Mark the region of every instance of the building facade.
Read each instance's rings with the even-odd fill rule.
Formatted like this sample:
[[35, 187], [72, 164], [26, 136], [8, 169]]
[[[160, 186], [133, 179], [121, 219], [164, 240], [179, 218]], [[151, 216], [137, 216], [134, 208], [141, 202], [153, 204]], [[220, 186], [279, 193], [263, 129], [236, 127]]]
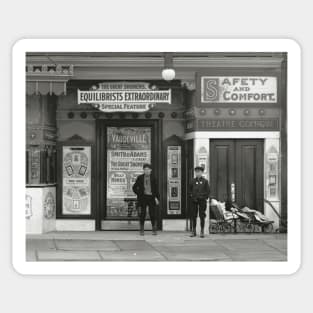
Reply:
[[280, 53], [174, 53], [172, 57], [176, 78], [170, 82], [162, 80], [161, 73], [164, 63], [164, 53], [28, 53], [26, 57], [26, 125], [27, 129], [26, 164], [26, 228], [28, 233], [40, 233], [57, 230], [85, 230], [138, 229], [137, 206], [131, 187], [135, 179], [142, 171], [142, 163], [151, 163], [160, 187], [161, 199], [158, 221], [159, 228], [166, 230], [186, 230], [189, 204], [187, 193], [188, 183], [193, 176], [193, 166], [202, 165], [205, 169], [204, 175], [210, 180], [211, 197], [221, 201], [230, 200], [260, 211], [275, 221], [277, 227], [280, 222], [276, 212], [287, 221], [287, 137], [286, 74], [287, 54]]

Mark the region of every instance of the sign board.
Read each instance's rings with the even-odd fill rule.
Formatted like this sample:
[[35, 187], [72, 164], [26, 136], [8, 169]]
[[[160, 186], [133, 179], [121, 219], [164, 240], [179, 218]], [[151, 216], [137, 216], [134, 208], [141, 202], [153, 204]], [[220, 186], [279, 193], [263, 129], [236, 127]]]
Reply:
[[168, 197], [167, 204], [167, 215], [177, 215], [181, 214], [181, 146], [168, 146], [167, 151], [168, 168], [167, 171], [167, 193]]
[[201, 102], [204, 103], [277, 103], [277, 77], [255, 76], [203, 76], [201, 79]]
[[32, 210], [32, 199], [31, 195], [26, 194], [25, 199], [25, 217], [28, 219], [30, 219], [32, 216], [33, 215]]
[[91, 187], [91, 146], [63, 146], [63, 165], [63, 200], [62, 213], [65, 215], [87, 215], [91, 214], [91, 197], [90, 193]]
[[153, 107], [157, 103], [171, 103], [171, 89], [167, 90], [157, 90], [155, 86], [150, 87], [149, 83], [140, 83], [126, 82], [122, 83], [118, 82], [119, 83], [100, 83], [99, 86], [93, 86], [92, 90], [84, 91], [78, 90], [77, 96], [78, 98], [78, 104], [90, 104], [104, 112], [141, 112], [146, 111]]
[[267, 190], [267, 198], [272, 201], [273, 200], [277, 200], [279, 194], [278, 185], [278, 180], [279, 174], [278, 170], [279, 166], [279, 160], [278, 153], [267, 153], [266, 158], [266, 176], [267, 184], [266, 182]]
[[225, 131], [229, 130], [244, 131], [275, 131], [279, 130], [279, 118], [268, 118], [266, 119], [199, 119], [197, 122], [197, 130], [218, 130]]

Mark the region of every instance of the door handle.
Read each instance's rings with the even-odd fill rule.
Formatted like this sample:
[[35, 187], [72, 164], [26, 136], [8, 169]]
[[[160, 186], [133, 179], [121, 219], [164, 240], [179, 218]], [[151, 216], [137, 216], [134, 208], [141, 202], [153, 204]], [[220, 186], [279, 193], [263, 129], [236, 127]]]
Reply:
[[236, 201], [235, 196], [235, 183], [233, 183], [235, 182], [231, 183], [231, 201], [234, 202]]

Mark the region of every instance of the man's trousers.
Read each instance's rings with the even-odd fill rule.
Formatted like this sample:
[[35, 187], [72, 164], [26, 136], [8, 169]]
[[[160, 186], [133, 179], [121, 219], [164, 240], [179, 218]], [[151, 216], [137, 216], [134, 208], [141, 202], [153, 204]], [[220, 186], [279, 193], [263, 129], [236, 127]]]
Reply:
[[148, 206], [149, 208], [149, 213], [151, 221], [152, 227], [155, 228], [156, 226], [157, 217], [156, 214], [156, 206], [154, 197], [149, 195], [144, 195], [140, 200], [138, 204], [139, 208], [139, 212], [140, 226], [143, 227], [144, 225], [145, 220], [146, 216], [146, 210]]
[[191, 214], [192, 224], [193, 231], [195, 231], [197, 222], [197, 217], [199, 213], [200, 220], [200, 224], [202, 230], [203, 229], [205, 224], [206, 213], [207, 201], [206, 199], [193, 199], [192, 202]]

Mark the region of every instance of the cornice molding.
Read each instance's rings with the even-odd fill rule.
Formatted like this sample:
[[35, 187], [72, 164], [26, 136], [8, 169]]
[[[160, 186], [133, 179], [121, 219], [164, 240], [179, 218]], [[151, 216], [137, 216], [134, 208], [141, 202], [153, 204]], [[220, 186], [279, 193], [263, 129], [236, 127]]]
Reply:
[[[132, 67], [139, 68], [137, 67], [150, 68], [163, 68], [164, 64], [164, 57], [114, 57], [110, 56], [106, 57], [102, 57], [72, 56], [62, 55], [64, 56], [54, 56], [53, 60], [56, 64], [63, 65], [73, 64], [75, 68], [95, 67], [110, 68]], [[199, 68], [222, 67], [280, 67], [282, 62], [284, 59], [281, 57], [173, 57], [173, 66], [176, 68], [190, 68], [194, 69]], [[43, 55], [44, 56], [27, 56], [27, 64], [37, 65], [35, 64], [43, 64], [47, 63], [47, 57]]]
[[[39, 54], [27, 56], [26, 76], [28, 81], [52, 81], [53, 78], [57, 80], [65, 79], [65, 81], [69, 79], [86, 80], [94, 79], [97, 80], [152, 80], [161, 79], [161, 70], [164, 65], [164, 58], [161, 56], [122, 56], [118, 55], [98, 56], [91, 53], [90, 55], [82, 54], [84, 55], [58, 54], [48, 58], [45, 54]], [[173, 56], [173, 66], [175, 69], [177, 79], [189, 81], [193, 81], [195, 77], [195, 73], [204, 70], [212, 68], [256, 68], [254, 69], [263, 68], [280, 69], [284, 58], [281, 56], [259, 56], [257, 54], [254, 56], [189, 56]], [[50, 64], [46, 62], [55, 62], [55, 64]], [[188, 88], [192, 88], [192, 85], [188, 84]]]

